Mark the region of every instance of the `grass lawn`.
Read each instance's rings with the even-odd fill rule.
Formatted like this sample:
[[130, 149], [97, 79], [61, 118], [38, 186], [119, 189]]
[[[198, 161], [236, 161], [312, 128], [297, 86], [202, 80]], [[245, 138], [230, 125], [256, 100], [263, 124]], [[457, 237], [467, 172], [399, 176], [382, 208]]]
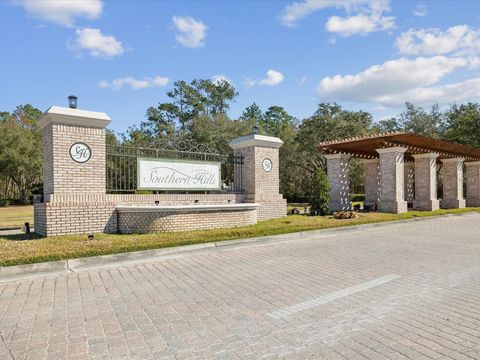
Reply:
[[88, 240], [86, 235], [75, 235], [41, 238], [34, 235], [16, 235], [0, 237], [0, 266], [6, 266], [91, 256], [184, 245], [278, 234], [355, 225], [438, 215], [471, 212], [480, 212], [480, 208], [468, 208], [464, 209], [442, 210], [431, 212], [420, 212], [412, 211], [402, 214], [364, 213], [359, 213], [357, 219], [334, 220], [331, 216], [319, 217], [300, 215], [294, 215], [279, 219], [260, 222], [256, 225], [236, 228], [195, 231], [178, 233], [157, 233], [136, 235], [96, 234], [94, 240]]
[[30, 224], [33, 224], [33, 206], [10, 206], [8, 207], [0, 207], [0, 227], [22, 227], [26, 222], [30, 222]]

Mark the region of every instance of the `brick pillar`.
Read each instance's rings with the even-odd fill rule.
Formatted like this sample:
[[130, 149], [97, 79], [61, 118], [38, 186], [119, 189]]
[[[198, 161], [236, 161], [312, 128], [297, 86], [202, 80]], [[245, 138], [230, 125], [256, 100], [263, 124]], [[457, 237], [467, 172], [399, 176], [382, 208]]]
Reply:
[[264, 220], [278, 218], [286, 216], [286, 201], [279, 192], [279, 149], [283, 143], [281, 139], [274, 137], [255, 134], [234, 139], [229, 143], [235, 153], [244, 157], [244, 162], [241, 179], [234, 179], [236, 185], [244, 189], [246, 198], [245, 202], [254, 202], [259, 204], [257, 215], [258, 220]]
[[380, 154], [380, 200], [378, 208], [379, 212], [396, 213], [402, 213], [407, 211], [407, 203], [404, 199], [404, 154], [407, 149], [399, 147], [392, 147], [375, 150]]
[[441, 204], [442, 208], [463, 208], [467, 205], [463, 196], [463, 168], [464, 158], [450, 158], [448, 159], [441, 159], [443, 166], [443, 198]]
[[466, 183], [467, 191], [466, 206], [471, 207], [480, 207], [480, 161], [475, 162], [465, 162], [466, 168]]
[[[85, 216], [101, 206], [90, 201], [93, 196], [106, 196], [106, 142], [105, 129], [111, 120], [106, 114], [82, 110], [52, 106], [43, 114], [38, 123], [39, 128], [42, 132], [43, 148], [43, 163], [44, 197], [43, 202], [34, 203], [34, 214], [35, 232], [46, 236], [72, 232], [79, 233], [89, 231], [94, 227], [89, 225], [106, 216], [105, 229], [114, 228], [110, 221], [108, 214], [95, 214], [95, 219]], [[84, 199], [80, 207], [78, 200], [74, 201], [75, 197]], [[56, 195], [60, 200], [55, 200]]]
[[43, 142], [43, 158], [44, 196], [47, 202], [50, 195], [66, 193], [106, 193], [106, 148], [105, 129], [111, 120], [106, 114], [82, 110], [52, 106], [44, 113], [39, 121], [38, 125], [42, 132]]
[[351, 204], [349, 196], [349, 161], [351, 156], [346, 154], [331, 154], [329, 155], [325, 155], [327, 162], [327, 174], [330, 182], [329, 203], [329, 210], [333, 212], [334, 211], [351, 210]]
[[439, 201], [437, 198], [437, 181], [436, 160], [438, 155], [435, 153], [428, 153], [413, 155], [415, 159], [415, 202], [414, 207], [418, 210], [423, 210], [430, 211], [439, 209]]
[[365, 165], [365, 205], [372, 206], [370, 205], [378, 204], [379, 200], [380, 188], [379, 161], [379, 159], [368, 159], [363, 161]]
[[405, 162], [404, 165], [404, 200], [408, 202], [413, 202], [415, 199], [415, 163], [413, 162]]

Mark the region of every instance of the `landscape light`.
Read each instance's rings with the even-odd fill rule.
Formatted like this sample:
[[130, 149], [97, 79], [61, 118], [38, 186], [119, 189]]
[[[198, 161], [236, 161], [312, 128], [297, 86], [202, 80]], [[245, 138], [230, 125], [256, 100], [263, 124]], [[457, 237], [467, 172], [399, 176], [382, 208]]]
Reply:
[[255, 125], [254, 124], [253, 129], [254, 134], [258, 134], [259, 130], [259, 126], [257, 125]]
[[77, 100], [78, 98], [76, 96], [72, 95], [71, 94], [68, 98], [69, 103], [69, 107], [73, 109], [76, 109], [77, 107]]

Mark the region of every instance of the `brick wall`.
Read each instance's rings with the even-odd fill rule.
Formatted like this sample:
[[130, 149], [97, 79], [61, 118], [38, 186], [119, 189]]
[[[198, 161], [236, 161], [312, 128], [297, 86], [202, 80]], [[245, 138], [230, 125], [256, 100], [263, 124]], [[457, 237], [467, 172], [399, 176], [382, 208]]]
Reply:
[[257, 222], [257, 209], [252, 210], [220, 211], [205, 211], [197, 212], [193, 211], [185, 212], [173, 212], [169, 211], [161, 212], [118, 212], [118, 219], [119, 222], [118, 227], [120, 233], [137, 233], [160, 232], [171, 231], [176, 232], [183, 231], [233, 227], [252, 225]]
[[[149, 194], [142, 195], [136, 194], [109, 194], [87, 193], [74, 193], [70, 194], [51, 194], [47, 196], [44, 203], [35, 204], [34, 215], [35, 219], [35, 232], [45, 236], [52, 236], [69, 234], [98, 233], [102, 232], [113, 233], [117, 232], [117, 215], [116, 206], [125, 204], [152, 205], [157, 201], [162, 205], [179, 205], [194, 204], [197, 199], [199, 204], [222, 204], [243, 202], [245, 196], [241, 194]], [[223, 219], [220, 214], [216, 214], [212, 221], [218, 221], [221, 228], [225, 224], [232, 226], [246, 225], [251, 224], [252, 214], [246, 220], [242, 211], [235, 211], [236, 215], [226, 215]], [[191, 219], [187, 223], [191, 226], [189, 230], [196, 228], [205, 228], [204, 215], [191, 214]], [[161, 231], [179, 231], [172, 227], [171, 230], [167, 227]], [[183, 214], [182, 222], [185, 222], [189, 214]], [[256, 223], [256, 210], [253, 210], [255, 217]], [[177, 226], [175, 221], [171, 226]]]

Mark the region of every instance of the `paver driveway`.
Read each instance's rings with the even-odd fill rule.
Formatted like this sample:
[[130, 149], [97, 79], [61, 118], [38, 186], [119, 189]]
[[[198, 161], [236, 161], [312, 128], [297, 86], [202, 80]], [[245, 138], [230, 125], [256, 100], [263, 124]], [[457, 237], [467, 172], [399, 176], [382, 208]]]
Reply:
[[376, 359], [427, 358], [480, 359], [480, 214], [466, 215], [325, 234], [314, 240], [303, 240], [229, 248], [164, 259], [154, 262], [86, 271], [66, 276], [60, 275], [0, 284], [0, 358], [5, 359], [131, 359], [193, 358], [248, 359], [272, 358], [311, 359]]

